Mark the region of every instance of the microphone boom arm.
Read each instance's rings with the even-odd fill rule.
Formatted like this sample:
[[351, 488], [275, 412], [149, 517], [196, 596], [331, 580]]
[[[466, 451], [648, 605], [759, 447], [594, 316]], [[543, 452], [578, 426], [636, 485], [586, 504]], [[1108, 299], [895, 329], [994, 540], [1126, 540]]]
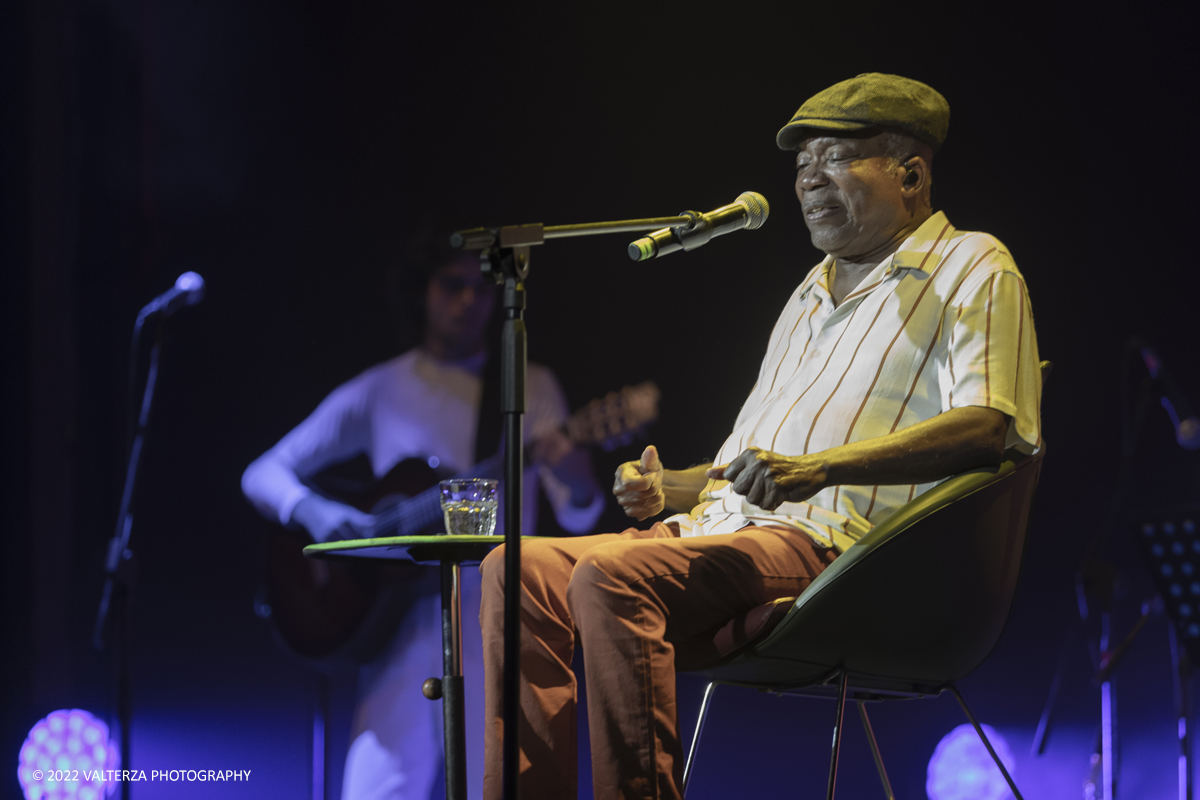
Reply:
[[689, 226], [694, 219], [690, 216], [644, 218], [551, 226], [545, 226], [540, 223], [525, 225], [504, 226], [493, 228], [480, 228], [458, 231], [451, 235], [450, 242], [453, 247], [471, 250], [482, 250], [495, 246], [506, 247], [543, 244], [546, 240], [603, 234], [637, 232], [665, 227]]
[[642, 261], [681, 250], [691, 250], [707, 244], [714, 237], [742, 229], [754, 230], [762, 226], [769, 214], [769, 205], [764, 197], [756, 192], [743, 192], [731, 203], [707, 213], [684, 211], [679, 216], [635, 219], [553, 226], [537, 224], [468, 229], [455, 232], [450, 237], [451, 247], [474, 250], [509, 250], [543, 244], [546, 240], [612, 233], [625, 233], [649, 230], [654, 232], [630, 244], [626, 251], [633, 261]]

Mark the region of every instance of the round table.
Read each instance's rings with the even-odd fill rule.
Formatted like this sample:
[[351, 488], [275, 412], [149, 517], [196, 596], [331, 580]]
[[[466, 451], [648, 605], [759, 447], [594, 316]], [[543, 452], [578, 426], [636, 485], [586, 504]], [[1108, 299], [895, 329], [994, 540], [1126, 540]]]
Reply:
[[422, 535], [334, 541], [309, 545], [303, 549], [307, 556], [332, 560], [379, 559], [407, 560], [420, 564], [439, 564], [441, 577], [441, 620], [444, 674], [439, 684], [436, 678], [429, 679], [423, 688], [426, 698], [443, 700], [445, 774], [447, 800], [466, 800], [465, 714], [461, 646], [461, 564], [479, 563], [494, 547], [503, 543], [503, 536], [441, 535]]

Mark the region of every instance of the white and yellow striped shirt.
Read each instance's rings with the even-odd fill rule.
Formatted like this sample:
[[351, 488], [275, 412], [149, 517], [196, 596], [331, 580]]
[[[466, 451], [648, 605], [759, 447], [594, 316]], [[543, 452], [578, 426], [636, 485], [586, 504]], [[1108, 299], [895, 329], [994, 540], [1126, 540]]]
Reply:
[[[1034, 453], [1040, 446], [1040, 369], [1033, 320], [1025, 284], [1005, 246], [989, 234], [956, 230], [940, 211], [924, 223], [893, 255], [878, 265], [835, 309], [829, 288], [831, 256], [814, 268], [790, 298], [772, 334], [758, 378], [714, 464], [728, 463], [751, 445], [786, 455], [802, 455], [888, 434], [962, 406], [992, 407], [1011, 417], [1007, 446]], [[802, 503], [785, 503], [771, 513], [749, 503], [724, 481], [710, 481], [693, 512], [670, 517], [684, 537], [728, 533], [753, 524], [798, 526], [822, 545], [845, 549], [899, 507], [936, 484], [829, 487]]]

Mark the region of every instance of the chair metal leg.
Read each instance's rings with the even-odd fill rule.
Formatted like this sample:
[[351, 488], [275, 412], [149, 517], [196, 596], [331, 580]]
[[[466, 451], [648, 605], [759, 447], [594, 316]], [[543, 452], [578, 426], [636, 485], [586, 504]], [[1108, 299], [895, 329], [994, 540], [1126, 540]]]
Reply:
[[834, 800], [834, 796], [844, 714], [844, 709], [848, 687], [848, 674], [845, 670], [841, 670], [840, 675], [834, 731], [833, 736], [831, 762], [827, 790], [827, 800]]
[[952, 691], [966, 715], [1006, 780], [1016, 800], [1024, 800], [1008, 771], [999, 758], [979, 723], [968, 707], [960, 692], [954, 684], [950, 684], [948, 688]]
[[890, 783], [866, 709], [864, 701], [858, 701], [857, 704], [860, 717], [869, 741], [874, 760], [884, 789], [887, 800], [895, 800], [895, 795]]
[[696, 727], [685, 763], [681, 789], [681, 795], [685, 798], [694, 765], [694, 761], [697, 751], [704, 724], [717, 683], [714, 681], [707, 684], [703, 696]]

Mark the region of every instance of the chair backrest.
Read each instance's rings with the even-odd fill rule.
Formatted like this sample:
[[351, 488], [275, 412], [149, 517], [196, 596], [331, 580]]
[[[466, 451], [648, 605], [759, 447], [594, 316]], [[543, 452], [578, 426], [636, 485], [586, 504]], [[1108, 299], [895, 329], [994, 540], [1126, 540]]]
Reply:
[[1025, 542], [1028, 518], [1044, 450], [1031, 457], [1010, 452], [1000, 467], [976, 470], [952, 478], [907, 504], [845, 552], [812, 583], [773, 632], [753, 648], [751, 658], [805, 665], [817, 669], [844, 666], [859, 684], [897, 685], [934, 690], [971, 672], [987, 657], [1001, 634], [1013, 602]]

